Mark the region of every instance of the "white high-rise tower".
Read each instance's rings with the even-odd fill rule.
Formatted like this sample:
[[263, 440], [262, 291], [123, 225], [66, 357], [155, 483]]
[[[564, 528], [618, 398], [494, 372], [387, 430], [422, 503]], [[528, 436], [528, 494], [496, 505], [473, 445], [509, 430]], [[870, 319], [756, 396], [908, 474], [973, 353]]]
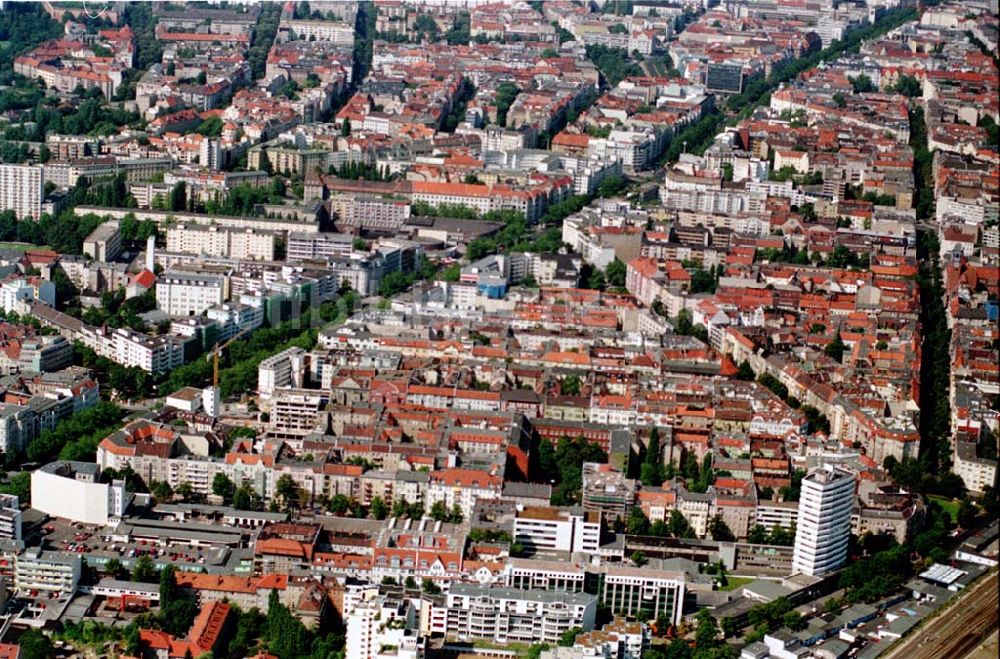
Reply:
[[793, 558], [793, 573], [801, 573], [809, 575], [822, 575], [841, 567], [846, 560], [851, 524], [851, 513], [855, 490], [855, 478], [851, 473], [829, 466], [825, 466], [807, 475], [802, 481]]
[[155, 236], [149, 236], [147, 240], [145, 254], [145, 268], [151, 272], [155, 272], [155, 260], [156, 240]]

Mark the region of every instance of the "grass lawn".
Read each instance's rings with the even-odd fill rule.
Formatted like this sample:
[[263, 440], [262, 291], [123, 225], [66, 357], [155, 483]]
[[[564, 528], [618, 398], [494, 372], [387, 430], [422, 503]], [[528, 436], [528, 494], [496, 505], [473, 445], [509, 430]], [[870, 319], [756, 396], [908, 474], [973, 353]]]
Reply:
[[736, 577], [727, 575], [727, 585], [718, 589], [721, 591], [732, 591], [742, 587], [751, 582], [754, 581], [754, 578], [748, 577]]
[[954, 523], [957, 523], [958, 512], [960, 504], [944, 497], [930, 495], [928, 499], [940, 505], [944, 512], [948, 513]]
[[51, 249], [47, 246], [38, 246], [28, 243], [4, 242], [0, 242], [0, 249], [4, 249], [24, 251], [33, 250], [46, 250]]

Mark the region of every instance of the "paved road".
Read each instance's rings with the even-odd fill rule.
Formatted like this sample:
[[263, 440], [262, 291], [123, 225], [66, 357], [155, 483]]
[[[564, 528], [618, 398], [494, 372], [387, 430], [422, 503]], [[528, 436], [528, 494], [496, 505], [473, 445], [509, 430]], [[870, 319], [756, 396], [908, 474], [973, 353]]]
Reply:
[[938, 659], [963, 657], [982, 642], [986, 637], [996, 629], [998, 622], [998, 577], [996, 572], [985, 576], [966, 593], [962, 594], [946, 611], [931, 620], [887, 655], [885, 659]]

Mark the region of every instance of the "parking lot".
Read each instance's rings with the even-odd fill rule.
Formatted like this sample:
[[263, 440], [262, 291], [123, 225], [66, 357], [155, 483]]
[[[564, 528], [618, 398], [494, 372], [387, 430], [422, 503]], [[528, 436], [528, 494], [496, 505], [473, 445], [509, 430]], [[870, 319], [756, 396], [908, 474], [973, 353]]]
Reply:
[[196, 569], [200, 567], [225, 564], [230, 551], [224, 547], [216, 547], [203, 544], [197, 545], [189, 539], [162, 537], [155, 539], [131, 539], [117, 535], [108, 528], [50, 519], [42, 528], [45, 549], [80, 554], [92, 565], [99, 566], [111, 559], [116, 559], [129, 568], [140, 556], [149, 556], [154, 562], [162, 564], [169, 563], [175, 564], [179, 569]]

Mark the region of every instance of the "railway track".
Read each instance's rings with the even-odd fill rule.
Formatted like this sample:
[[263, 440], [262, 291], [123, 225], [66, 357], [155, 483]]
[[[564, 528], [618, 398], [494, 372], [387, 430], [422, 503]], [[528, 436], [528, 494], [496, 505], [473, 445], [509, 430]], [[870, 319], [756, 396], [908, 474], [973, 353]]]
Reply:
[[910, 637], [904, 638], [902, 643], [886, 655], [886, 659], [935, 659], [948, 658], [960, 659], [977, 647], [998, 626], [998, 577], [996, 573], [987, 575], [941, 614], [931, 620]]

